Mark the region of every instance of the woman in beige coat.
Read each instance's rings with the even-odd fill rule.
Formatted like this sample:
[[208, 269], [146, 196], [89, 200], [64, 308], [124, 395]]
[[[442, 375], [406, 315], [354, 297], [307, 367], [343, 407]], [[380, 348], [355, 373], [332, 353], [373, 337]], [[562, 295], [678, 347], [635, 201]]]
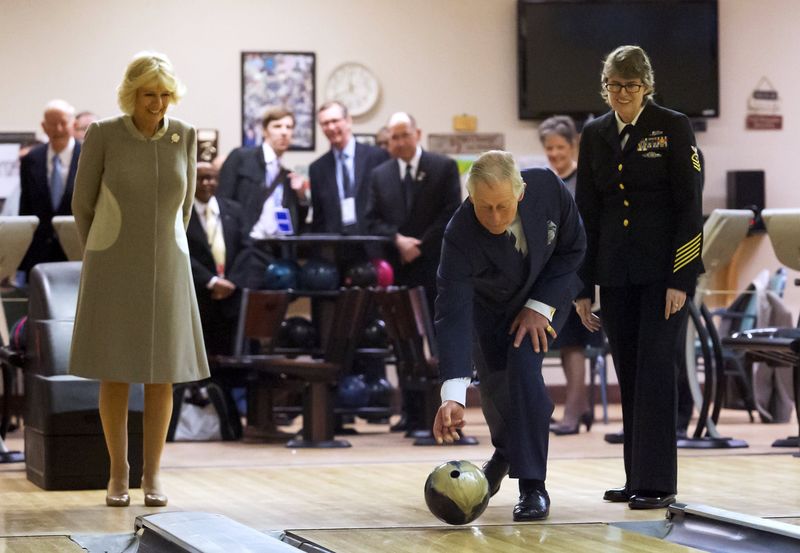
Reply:
[[190, 217], [195, 186], [196, 140], [194, 127], [165, 115], [169, 105], [178, 101], [184, 91], [165, 55], [145, 51], [134, 57], [119, 88], [118, 102], [125, 115], [92, 123], [87, 133], [77, 172], [72, 207], [84, 249], [83, 265], [70, 362], [71, 374], [101, 380], [99, 407], [111, 464], [106, 500], [108, 506], [128, 506], [127, 417], [129, 384], [141, 382], [145, 384], [143, 469], [142, 488], [147, 506], [163, 506], [168, 502], [159, 479], [160, 460], [172, 410], [172, 383], [197, 380], [209, 376], [192, 278], [185, 230]]

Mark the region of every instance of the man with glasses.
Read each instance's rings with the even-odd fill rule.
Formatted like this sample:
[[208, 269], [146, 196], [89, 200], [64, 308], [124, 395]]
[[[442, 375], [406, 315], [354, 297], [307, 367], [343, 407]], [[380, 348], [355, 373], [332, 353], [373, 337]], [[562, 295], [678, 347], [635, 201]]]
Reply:
[[322, 105], [318, 111], [318, 121], [332, 148], [310, 165], [309, 172], [312, 199], [313, 215], [311, 228], [313, 233], [366, 234], [363, 222], [368, 192], [366, 183], [371, 170], [389, 158], [388, 153], [383, 149], [356, 142], [352, 134], [352, 120], [345, 105], [337, 101], [331, 101]]
[[638, 46], [621, 46], [606, 57], [602, 73], [602, 95], [613, 110], [587, 124], [582, 135], [578, 166], [576, 201], [585, 225], [588, 243], [586, 259], [580, 275], [585, 286], [575, 303], [578, 314], [589, 330], [599, 330], [599, 321], [590, 311], [595, 285], [600, 285], [603, 325], [610, 344], [620, 386], [623, 413], [625, 486], [605, 491], [604, 500], [628, 503], [631, 509], [663, 508], [675, 501], [677, 481], [675, 352], [687, 314], [686, 304], [694, 293], [697, 278], [702, 272], [702, 164], [688, 117], [657, 105], [651, 100], [655, 89], [653, 71], [646, 53]]

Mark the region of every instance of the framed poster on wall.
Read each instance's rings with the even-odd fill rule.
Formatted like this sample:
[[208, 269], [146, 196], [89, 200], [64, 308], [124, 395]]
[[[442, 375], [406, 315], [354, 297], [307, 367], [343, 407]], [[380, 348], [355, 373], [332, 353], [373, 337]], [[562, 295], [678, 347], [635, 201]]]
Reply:
[[295, 127], [290, 150], [301, 151], [313, 151], [315, 147], [315, 54], [307, 52], [242, 52], [241, 58], [242, 98], [241, 108], [242, 122], [242, 145], [253, 147], [262, 143], [262, 135], [261, 122], [264, 111], [271, 107], [285, 107], [293, 111], [295, 118]]

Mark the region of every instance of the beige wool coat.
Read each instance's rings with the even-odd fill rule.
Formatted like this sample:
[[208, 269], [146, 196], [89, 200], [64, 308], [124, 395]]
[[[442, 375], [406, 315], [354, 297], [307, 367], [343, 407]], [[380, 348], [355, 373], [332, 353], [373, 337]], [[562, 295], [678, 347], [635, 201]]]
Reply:
[[150, 139], [137, 130], [129, 116], [120, 116], [93, 123], [87, 132], [76, 175], [72, 207], [84, 251], [83, 264], [70, 359], [70, 374], [109, 381], [155, 383], [185, 382], [206, 378], [209, 374], [191, 271], [186, 231], [191, 212], [196, 178], [196, 134], [194, 128], [179, 120], [165, 117], [161, 129]]

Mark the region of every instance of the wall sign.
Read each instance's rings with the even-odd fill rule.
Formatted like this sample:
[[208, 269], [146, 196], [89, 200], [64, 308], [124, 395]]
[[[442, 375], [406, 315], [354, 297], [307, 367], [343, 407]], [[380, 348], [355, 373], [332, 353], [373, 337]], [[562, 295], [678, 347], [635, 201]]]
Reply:
[[748, 100], [748, 114], [746, 118], [746, 129], [751, 130], [781, 130], [783, 117], [780, 113], [780, 101], [778, 93], [772, 84], [766, 77], [762, 77], [756, 86]]

